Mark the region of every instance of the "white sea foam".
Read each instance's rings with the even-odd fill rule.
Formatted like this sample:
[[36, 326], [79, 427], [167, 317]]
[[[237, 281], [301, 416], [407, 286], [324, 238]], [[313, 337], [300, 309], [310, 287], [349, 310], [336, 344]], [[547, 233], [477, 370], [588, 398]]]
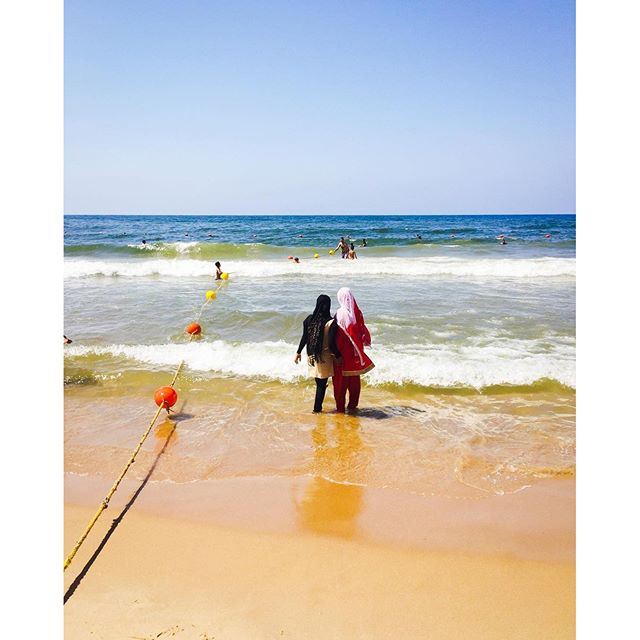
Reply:
[[[287, 260], [224, 260], [224, 267], [232, 276], [251, 279], [301, 275], [340, 275], [475, 278], [483, 279], [510, 278], [575, 278], [575, 258], [534, 258], [473, 259], [442, 257], [387, 257], [349, 261], [338, 258], [323, 257], [319, 259], [303, 259], [299, 265]], [[213, 270], [211, 261], [188, 259], [152, 259], [121, 261], [94, 260], [67, 258], [65, 262], [65, 278], [100, 277], [189, 277], [210, 276]], [[185, 252], [191, 243], [183, 243]]]
[[127, 244], [127, 247], [135, 249], [150, 251], [154, 251], [158, 249], [157, 245], [152, 243], [138, 243], [136, 244]]
[[[446, 387], [462, 386], [480, 388], [499, 384], [528, 385], [546, 377], [575, 388], [575, 345], [572, 341], [557, 343], [550, 347], [546, 341], [505, 339], [492, 341], [485, 338], [468, 341], [464, 346], [434, 345], [399, 345], [374, 347], [369, 352], [376, 365], [375, 369], [367, 375], [367, 383], [377, 385], [391, 383]], [[72, 344], [64, 350], [67, 357], [96, 355], [127, 358], [161, 368], [177, 366], [183, 359], [191, 371], [246, 377], [262, 377], [288, 382], [293, 382], [308, 375], [306, 365], [294, 365], [292, 361], [296, 346], [282, 341], [268, 341], [256, 343], [232, 343], [224, 341], [183, 344], [85, 346]]]
[[180, 241], [172, 243], [155, 242], [128, 244], [128, 247], [142, 250], [162, 252], [163, 251], [171, 251], [181, 254], [185, 254], [190, 252], [199, 250], [199, 243], [195, 241]]

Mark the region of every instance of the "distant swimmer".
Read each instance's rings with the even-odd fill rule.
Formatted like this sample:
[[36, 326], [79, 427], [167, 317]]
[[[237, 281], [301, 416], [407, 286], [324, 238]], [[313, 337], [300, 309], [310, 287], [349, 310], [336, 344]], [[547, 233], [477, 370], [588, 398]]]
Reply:
[[64, 342], [62, 343], [65, 344], [71, 344], [72, 342], [71, 338], [70, 340], [66, 335], [63, 335]]
[[209, 233], [208, 235], [207, 233], [207, 237], [214, 237], [214, 234]]
[[142, 241], [143, 246], [144, 245], [146, 245], [146, 241], [144, 238]]
[[218, 260], [217, 262], [215, 262], [216, 271], [215, 278], [217, 280], [221, 280], [223, 271], [222, 272], [221, 264]]
[[298, 238], [302, 238], [305, 236], [302, 234], [298, 234], [297, 236]]
[[355, 250], [354, 243], [351, 243], [350, 247], [348, 251], [347, 259], [352, 260], [353, 260], [357, 259], [357, 255]]
[[300, 262], [300, 261], [298, 257], [294, 257], [293, 260], [294, 263], [299, 264]]
[[420, 234], [416, 234], [417, 239], [422, 240], [422, 236]]
[[506, 238], [503, 236], [500, 241], [501, 246], [502, 245], [506, 245], [507, 243]]
[[344, 237], [341, 237], [339, 242], [334, 251], [341, 250], [341, 256], [342, 258], [346, 258], [348, 254], [349, 248], [346, 242]]
[[366, 238], [365, 240], [363, 237], [362, 242], [360, 246], [363, 247], [367, 247], [367, 243]]

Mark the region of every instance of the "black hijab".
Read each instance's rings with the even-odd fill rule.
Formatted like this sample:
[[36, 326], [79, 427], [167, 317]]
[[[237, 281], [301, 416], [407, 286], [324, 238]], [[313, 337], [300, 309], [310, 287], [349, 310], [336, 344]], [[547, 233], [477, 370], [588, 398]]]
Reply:
[[315, 308], [308, 320], [307, 328], [308, 332], [307, 339], [307, 351], [308, 355], [313, 355], [318, 361], [323, 362], [321, 354], [322, 354], [324, 331], [324, 327], [327, 321], [331, 319], [330, 309], [331, 305], [331, 300], [329, 296], [322, 294], [317, 299]]

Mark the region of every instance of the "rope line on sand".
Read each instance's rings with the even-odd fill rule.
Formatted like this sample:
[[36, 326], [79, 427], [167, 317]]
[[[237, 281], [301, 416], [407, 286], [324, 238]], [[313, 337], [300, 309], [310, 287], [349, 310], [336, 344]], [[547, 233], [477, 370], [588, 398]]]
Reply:
[[[165, 402], [160, 402], [158, 408], [149, 424], [120, 474], [103, 500], [83, 533], [77, 541], [73, 548], [64, 561], [64, 572], [68, 568], [77, 552], [85, 540], [103, 512], [108, 506], [111, 498], [115, 493], [128, 470], [135, 461], [136, 457], [147, 438], [164, 407], [169, 414], [170, 408], [165, 406]], [[213, 292], [214, 295], [210, 296], [211, 292], [207, 292], [207, 297], [200, 309], [195, 322], [198, 323], [206, 306], [215, 299], [219, 290], [225, 282], [221, 282]], [[186, 360], [182, 359], [175, 373], [171, 382], [168, 386], [173, 388]], [[191, 343], [196, 333], [190, 333], [187, 344]]]

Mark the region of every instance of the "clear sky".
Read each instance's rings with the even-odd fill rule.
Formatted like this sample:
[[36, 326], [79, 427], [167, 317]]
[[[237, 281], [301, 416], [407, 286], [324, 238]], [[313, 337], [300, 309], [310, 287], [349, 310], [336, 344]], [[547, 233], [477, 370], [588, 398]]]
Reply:
[[65, 209], [67, 213], [436, 213], [575, 212], [575, 10], [573, 0], [428, 0], [287, 2], [190, 0], [65, 0]]

